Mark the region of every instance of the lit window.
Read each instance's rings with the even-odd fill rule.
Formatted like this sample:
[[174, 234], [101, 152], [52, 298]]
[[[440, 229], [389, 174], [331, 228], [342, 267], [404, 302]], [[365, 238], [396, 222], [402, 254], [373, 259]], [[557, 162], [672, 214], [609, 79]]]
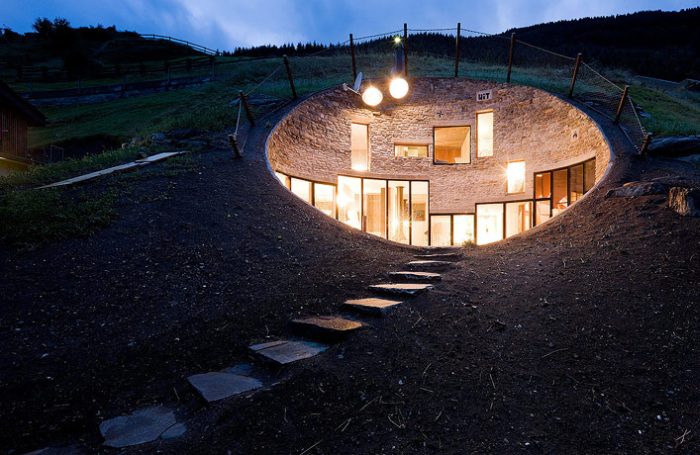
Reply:
[[545, 200], [536, 202], [536, 215], [535, 224], [539, 225], [550, 219], [551, 215], [551, 203], [549, 199]]
[[477, 127], [477, 157], [484, 157], [493, 156], [493, 128], [494, 116], [493, 112], [485, 112], [481, 113], [477, 113], [476, 117]]
[[338, 176], [338, 192], [337, 196], [338, 216], [338, 220], [357, 229], [361, 229], [361, 192], [362, 182], [360, 178], [342, 176]]
[[462, 246], [466, 243], [474, 243], [475, 239], [474, 234], [474, 215], [454, 215], [453, 220], [453, 235], [454, 245]]
[[314, 183], [314, 206], [319, 210], [328, 216], [335, 217], [335, 186], [327, 184], [318, 183]]
[[288, 190], [290, 187], [290, 177], [284, 174], [279, 172], [275, 172], [276, 176], [282, 185], [286, 187]]
[[535, 199], [547, 198], [551, 198], [551, 173], [549, 172], [535, 174]]
[[553, 190], [552, 213], [552, 217], [560, 213], [568, 207], [568, 173], [567, 169], [562, 169], [553, 172]]
[[576, 165], [569, 168], [569, 202], [572, 204], [577, 201], [583, 196], [584, 192], [584, 168], [583, 164], [579, 164], [581, 165]]
[[428, 211], [429, 213], [428, 201], [429, 183], [424, 181], [411, 181], [411, 245], [427, 246], [429, 242], [429, 224]]
[[595, 159], [584, 162], [584, 193], [587, 193], [594, 186], [595, 182]]
[[508, 237], [525, 231], [531, 228], [532, 220], [532, 201], [527, 201], [525, 202], [520, 202], [506, 203], [505, 211], [506, 221], [506, 229], [505, 236]]
[[430, 246], [450, 246], [452, 243], [451, 215], [430, 215], [430, 221], [431, 226], [430, 229]]
[[311, 195], [312, 191], [312, 183], [308, 181], [301, 179], [295, 178], [291, 178], [291, 191], [297, 196], [306, 202], [310, 204], [312, 203]]
[[434, 128], [434, 162], [440, 164], [457, 164], [470, 162], [470, 126], [457, 126], [455, 127], [438, 127]]
[[387, 180], [363, 179], [363, 216], [365, 227], [365, 231], [380, 237], [386, 238], [386, 217], [387, 213], [386, 206], [386, 190]]
[[521, 193], [525, 191], [525, 161], [514, 161], [507, 164], [506, 172], [507, 182], [507, 194]]
[[428, 145], [403, 145], [395, 144], [395, 157], [414, 158], [423, 158], [428, 156]]
[[358, 171], [366, 171], [369, 167], [369, 144], [368, 125], [352, 123], [351, 126], [351, 169]]
[[504, 228], [503, 224], [504, 218], [504, 208], [502, 203], [494, 204], [476, 204], [477, 241], [478, 245], [482, 245], [502, 240], [504, 236]]
[[409, 181], [390, 181], [388, 183], [388, 228], [389, 240], [407, 244], [409, 243], [410, 228], [409, 207]]

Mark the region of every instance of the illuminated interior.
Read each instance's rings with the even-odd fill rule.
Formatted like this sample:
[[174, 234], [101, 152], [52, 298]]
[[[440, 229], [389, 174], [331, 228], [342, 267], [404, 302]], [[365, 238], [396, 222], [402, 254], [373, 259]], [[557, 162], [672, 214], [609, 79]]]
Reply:
[[[551, 116], [537, 123], [537, 105], [524, 98], [509, 105], [467, 103], [455, 109], [444, 103], [431, 104], [429, 97], [437, 90], [435, 80], [410, 79], [411, 90], [404, 94], [402, 81], [378, 91], [392, 94], [371, 111], [361, 102], [340, 91], [330, 93], [331, 102], [312, 106], [302, 112], [290, 114], [290, 122], [296, 114], [300, 120], [286, 136], [287, 122], [270, 134], [276, 139], [271, 148], [271, 164], [279, 181], [295, 195], [324, 214], [348, 226], [390, 241], [409, 245], [449, 247], [471, 244], [484, 245], [518, 235], [546, 222], [582, 199], [596, 185], [597, 157], [606, 157], [599, 150], [575, 143], [577, 138], [594, 136], [597, 127], [582, 115], [574, 125], [576, 134], [570, 134], [573, 114], [562, 115], [561, 125], [555, 129]], [[532, 109], [534, 116], [526, 120], [513, 108]], [[454, 97], [454, 79], [441, 94]], [[362, 96], [375, 96], [367, 85]], [[418, 95], [429, 100], [416, 105]], [[413, 110], [402, 111], [403, 102]], [[563, 103], [553, 98], [549, 104]], [[569, 112], [578, 112], [571, 106]]]

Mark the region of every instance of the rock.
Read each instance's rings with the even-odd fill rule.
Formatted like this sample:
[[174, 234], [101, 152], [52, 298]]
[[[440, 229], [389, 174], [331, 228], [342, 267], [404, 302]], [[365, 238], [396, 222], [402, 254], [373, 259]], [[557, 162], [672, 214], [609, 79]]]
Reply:
[[654, 138], [650, 143], [648, 147], [648, 151], [650, 154], [667, 156], [679, 156], [700, 153], [700, 135], [694, 136], [679, 136], [658, 138]]
[[404, 303], [400, 301], [377, 298], [366, 298], [362, 299], [347, 300], [343, 304], [349, 308], [362, 312], [381, 315], [385, 314], [397, 306]]
[[412, 296], [433, 288], [433, 286], [428, 284], [404, 283], [390, 283], [388, 284], [371, 285], [370, 289], [375, 291], [397, 295], [405, 295]]
[[700, 188], [692, 188], [674, 187], [669, 190], [668, 199], [668, 206], [680, 215], [685, 216], [700, 217]]
[[165, 440], [177, 438], [185, 434], [187, 428], [184, 423], [177, 423], [166, 430], [161, 434], [160, 438]]
[[150, 142], [156, 144], [161, 144], [167, 142], [167, 138], [165, 134], [163, 133], [152, 133], [150, 137]]
[[283, 365], [312, 357], [326, 350], [328, 346], [324, 344], [307, 341], [299, 341], [279, 340], [279, 341], [257, 344], [249, 346], [249, 349], [262, 356], [279, 364]]
[[200, 394], [207, 402], [213, 402], [259, 388], [263, 386], [262, 382], [256, 379], [244, 376], [221, 372], [209, 372], [188, 377], [188, 381]]
[[100, 424], [100, 431], [105, 440], [104, 445], [111, 447], [118, 448], [126, 447], [145, 443], [153, 441], [157, 439], [168, 429], [177, 423], [175, 417], [174, 412], [170, 409], [159, 406], [155, 406], [137, 410], [129, 415], [121, 416], [104, 421]]
[[616, 197], [636, 197], [654, 195], [665, 194], [667, 190], [667, 186], [659, 181], [653, 182], [629, 182], [620, 187], [609, 190], [605, 197], [607, 198]]
[[389, 274], [392, 278], [396, 278], [413, 281], [441, 281], [441, 275], [437, 273], [430, 272], [412, 271], [399, 271], [397, 272], [389, 272]]
[[338, 339], [346, 336], [350, 333], [360, 329], [364, 326], [362, 323], [336, 316], [316, 316], [302, 319], [296, 319], [291, 322], [293, 326], [304, 334], [315, 337]]

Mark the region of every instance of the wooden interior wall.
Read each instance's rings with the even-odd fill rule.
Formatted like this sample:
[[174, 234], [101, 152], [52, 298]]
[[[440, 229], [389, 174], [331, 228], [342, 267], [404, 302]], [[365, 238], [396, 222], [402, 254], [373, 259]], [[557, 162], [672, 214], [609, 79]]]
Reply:
[[4, 106], [0, 106], [0, 154], [8, 156], [27, 157], [28, 153], [27, 124], [25, 119], [15, 110]]

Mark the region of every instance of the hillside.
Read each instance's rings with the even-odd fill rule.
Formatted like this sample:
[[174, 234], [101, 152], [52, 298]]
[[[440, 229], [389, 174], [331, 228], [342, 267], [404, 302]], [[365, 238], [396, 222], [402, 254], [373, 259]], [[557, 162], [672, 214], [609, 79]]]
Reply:
[[115, 26], [105, 27], [101, 26], [73, 28], [68, 22], [62, 19], [57, 19], [52, 22], [47, 19], [39, 19], [34, 23], [35, 32], [19, 34], [5, 28], [0, 35], [0, 74], [5, 79], [12, 80], [33, 71], [41, 71], [52, 80], [81, 77], [99, 77], [102, 69], [109, 66], [132, 64], [155, 61], [166, 61], [185, 57], [202, 56], [202, 54], [183, 44], [166, 40], [147, 39], [135, 32], [116, 30]]

